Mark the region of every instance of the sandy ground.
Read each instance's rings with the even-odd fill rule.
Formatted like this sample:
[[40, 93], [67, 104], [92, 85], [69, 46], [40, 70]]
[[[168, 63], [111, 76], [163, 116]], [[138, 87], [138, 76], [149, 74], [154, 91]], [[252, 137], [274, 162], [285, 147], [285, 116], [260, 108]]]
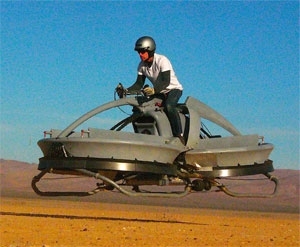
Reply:
[[[279, 179], [280, 185], [277, 196], [271, 198], [235, 198], [227, 196], [214, 190], [207, 192], [193, 193], [185, 197], [176, 199], [172, 198], [128, 197], [116, 191], [109, 192], [105, 191], [89, 197], [42, 197], [35, 194], [31, 187], [31, 179], [38, 173], [35, 166], [13, 161], [0, 160], [0, 246], [13, 247], [34, 246], [38, 247], [89, 246], [176, 246], [216, 246], [220, 247], [227, 246], [259, 246], [300, 247], [299, 218], [299, 171], [283, 170], [273, 172]], [[49, 174], [49, 178], [40, 183], [40, 189], [54, 191], [84, 191], [88, 188], [94, 188], [96, 182], [90, 178], [62, 179], [54, 179]], [[225, 180], [233, 191], [248, 191], [257, 193], [261, 191], [272, 191], [273, 185], [264, 180], [257, 179], [247, 182]]]
[[46, 198], [37, 199], [27, 198], [11, 198], [1, 197], [1, 246], [19, 247], [24, 246], [37, 246], [41, 247], [52, 246], [185, 246], [291, 246], [296, 247], [300, 245], [299, 236], [299, 214], [234, 211], [151, 206], [132, 205], [77, 201], [50, 200]]

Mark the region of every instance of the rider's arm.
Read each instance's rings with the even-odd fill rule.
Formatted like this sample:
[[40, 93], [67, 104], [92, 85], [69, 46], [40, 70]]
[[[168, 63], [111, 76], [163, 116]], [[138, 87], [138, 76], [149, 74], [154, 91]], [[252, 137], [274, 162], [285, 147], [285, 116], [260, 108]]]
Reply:
[[133, 85], [128, 88], [127, 89], [128, 93], [134, 94], [135, 93], [139, 93], [143, 86], [146, 78], [144, 75], [138, 75], [136, 81]]
[[159, 85], [157, 85], [156, 89], [155, 87], [155, 92], [157, 93], [162, 91], [163, 90], [164, 90], [169, 86], [171, 77], [171, 71], [169, 70], [167, 71], [161, 72], [161, 80]]

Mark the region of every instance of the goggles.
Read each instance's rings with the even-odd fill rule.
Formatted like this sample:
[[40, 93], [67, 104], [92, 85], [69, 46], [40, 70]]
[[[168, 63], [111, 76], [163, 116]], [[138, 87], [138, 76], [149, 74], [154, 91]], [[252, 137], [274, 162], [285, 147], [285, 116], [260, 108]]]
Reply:
[[143, 54], [149, 51], [146, 49], [138, 49], [137, 51], [140, 55], [140, 53]]

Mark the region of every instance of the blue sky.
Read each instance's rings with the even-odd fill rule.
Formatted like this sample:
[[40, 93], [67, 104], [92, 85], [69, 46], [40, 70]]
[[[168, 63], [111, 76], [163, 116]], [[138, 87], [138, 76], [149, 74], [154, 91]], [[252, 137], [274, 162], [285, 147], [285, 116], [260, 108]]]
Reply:
[[277, 169], [299, 169], [299, 5], [298, 1], [155, 1], [83, 1], [79, 2], [63, 1], [6, 1], [1, 1], [1, 158], [18, 160], [36, 163], [42, 155], [36, 143], [39, 139], [43, 138], [43, 131], [51, 129], [63, 129], [81, 115], [99, 105], [113, 100], [113, 90], [119, 81], [129, 87], [136, 79], [136, 70], [139, 58], [133, 50], [136, 39], [145, 35], [150, 35], [157, 41], [157, 53], [166, 55], [171, 61], [178, 77], [184, 87], [184, 91], [181, 102], [188, 96], [196, 97], [221, 113], [229, 120], [244, 134], [258, 133], [265, 136], [265, 140], [274, 144], [275, 148], [271, 156]]

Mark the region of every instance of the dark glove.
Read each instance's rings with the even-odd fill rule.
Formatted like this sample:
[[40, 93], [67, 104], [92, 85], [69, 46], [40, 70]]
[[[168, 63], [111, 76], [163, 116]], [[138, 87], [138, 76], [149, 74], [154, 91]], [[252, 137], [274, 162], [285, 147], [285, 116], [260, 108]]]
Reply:
[[121, 98], [126, 97], [126, 91], [127, 91], [123, 86], [121, 83], [119, 83], [115, 90], [116, 90], [117, 93], [120, 99]]

